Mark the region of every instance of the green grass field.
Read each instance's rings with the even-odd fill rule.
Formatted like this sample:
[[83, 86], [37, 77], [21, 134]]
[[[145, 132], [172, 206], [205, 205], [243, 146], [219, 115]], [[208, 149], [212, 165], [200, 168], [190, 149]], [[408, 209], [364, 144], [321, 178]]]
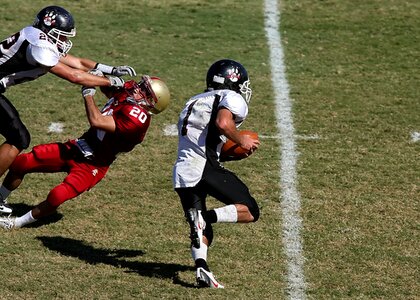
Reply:
[[[57, 215], [36, 226], [0, 233], [1, 299], [264, 299], [287, 299], [287, 265], [282, 238], [282, 223], [280, 179], [280, 140], [274, 138], [277, 134], [274, 97], [271, 81], [269, 51], [265, 34], [263, 1], [201, 0], [58, 1], [54, 3], [67, 8], [75, 17], [78, 33], [71, 53], [112, 65], [129, 64], [140, 74], [157, 75], [166, 81], [172, 92], [172, 104], [165, 112], [155, 118], [143, 144], [127, 155], [120, 156], [103, 181], [90, 191], [62, 205]], [[298, 167], [298, 189], [301, 197], [302, 237], [304, 264], [305, 295], [309, 299], [420, 299], [419, 143], [410, 136], [420, 130], [419, 74], [420, 4], [416, 0], [328, 1], [281, 1], [281, 31], [295, 127], [297, 135]], [[180, 111], [188, 97], [204, 89], [206, 71], [212, 62], [225, 56], [243, 62], [249, 72], [254, 93], [250, 108], [250, 114], [242, 128], [255, 130], [264, 137], [257, 153], [246, 160], [225, 164], [244, 180], [261, 206], [261, 218], [256, 224], [216, 224], [215, 241], [209, 252], [209, 266], [226, 288], [222, 290], [196, 289], [193, 265], [190, 257], [188, 231], [177, 195], [172, 189], [171, 172], [176, 153], [177, 137], [164, 135], [163, 129], [176, 123]], [[15, 105], [32, 134], [31, 146], [52, 141], [63, 141], [80, 135], [88, 126], [79, 87], [50, 75], [11, 89], [5, 94]], [[64, 174], [35, 174], [26, 178], [24, 184], [8, 199], [20, 215], [45, 198], [50, 189], [61, 181]], [[0, 36], [4, 37], [31, 23], [39, 10], [52, 2], [42, 1], [5, 0], [0, 7]], [[47, 130], [51, 122], [64, 123], [64, 131], [58, 134]], [[209, 199], [209, 207], [219, 206], [219, 202]]]

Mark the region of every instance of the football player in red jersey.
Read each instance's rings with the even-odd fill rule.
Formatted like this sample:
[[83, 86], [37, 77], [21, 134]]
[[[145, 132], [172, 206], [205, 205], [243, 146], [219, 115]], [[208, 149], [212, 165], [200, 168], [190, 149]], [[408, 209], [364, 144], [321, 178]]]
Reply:
[[[4, 136], [6, 140], [0, 147], [0, 177], [2, 176], [19, 153], [30, 146], [30, 133], [20, 118], [19, 114], [11, 102], [5, 97], [4, 93], [9, 87], [33, 80], [49, 72], [72, 83], [88, 86], [122, 86], [125, 81], [118, 76], [128, 75], [135, 76], [136, 74], [133, 68], [129, 66], [119, 66], [115, 67], [101, 64], [86, 58], [80, 58], [67, 54], [73, 43], [69, 40], [76, 35], [76, 30], [74, 20], [71, 14], [63, 8], [58, 6], [48, 6], [39, 11], [33, 24], [24, 28], [0, 42], [0, 134]], [[100, 77], [87, 73], [93, 67], [111, 76], [105, 77]], [[10, 208], [0, 197], [0, 212], [7, 213], [11, 212]]]
[[6, 229], [19, 228], [55, 212], [62, 203], [77, 196], [93, 187], [104, 177], [113, 161], [119, 153], [131, 151], [135, 146], [143, 141], [151, 120], [152, 115], [160, 113], [168, 106], [170, 99], [169, 91], [165, 83], [158, 78], [145, 75], [140, 82], [130, 81], [125, 82], [122, 88], [114, 88], [107, 92], [109, 100], [101, 111], [97, 108], [94, 100], [95, 88], [89, 87], [82, 88], [82, 92], [85, 102], [86, 113], [91, 127], [79, 138], [62, 143], [58, 142], [49, 144], [36, 145], [29, 153], [20, 154], [13, 163], [0, 188], [0, 192], [5, 198], [20, 185], [25, 175], [29, 173], [41, 173], [64, 172], [68, 173], [63, 182], [52, 189], [45, 200], [20, 217], [0, 216], [0, 226]]

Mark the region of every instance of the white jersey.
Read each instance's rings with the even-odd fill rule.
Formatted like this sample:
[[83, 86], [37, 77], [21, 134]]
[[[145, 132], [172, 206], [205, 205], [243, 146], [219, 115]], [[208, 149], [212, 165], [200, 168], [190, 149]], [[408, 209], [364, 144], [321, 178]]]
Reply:
[[0, 44], [0, 79], [6, 88], [24, 82], [33, 80], [47, 73], [48, 69], [56, 65], [60, 59], [60, 55], [55, 44], [49, 41], [46, 34], [40, 30], [32, 26], [28, 26], [4, 40]]
[[178, 149], [178, 156], [173, 171], [173, 183], [175, 188], [186, 187], [194, 187], [201, 180], [207, 160], [218, 160], [223, 143], [226, 139], [219, 131], [215, 125], [215, 120], [218, 110], [223, 107], [231, 111], [234, 117], [236, 127], [239, 127], [245, 119], [248, 113], [248, 107], [246, 102], [240, 94], [230, 90], [215, 90], [196, 95], [189, 100], [180, 115], [178, 123], [178, 134], [179, 138]]

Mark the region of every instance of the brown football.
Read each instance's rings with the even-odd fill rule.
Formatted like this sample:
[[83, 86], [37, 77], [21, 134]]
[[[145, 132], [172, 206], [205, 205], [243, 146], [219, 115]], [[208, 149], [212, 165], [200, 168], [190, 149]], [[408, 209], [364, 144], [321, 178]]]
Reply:
[[[245, 150], [245, 149], [239, 146], [239, 145], [228, 139], [227, 140], [222, 147], [221, 152], [221, 159], [224, 160], [236, 160], [243, 159], [251, 155], [253, 152]], [[255, 139], [258, 139], [258, 135], [256, 132], [249, 130], [241, 130], [240, 133], [242, 135], [247, 135]]]

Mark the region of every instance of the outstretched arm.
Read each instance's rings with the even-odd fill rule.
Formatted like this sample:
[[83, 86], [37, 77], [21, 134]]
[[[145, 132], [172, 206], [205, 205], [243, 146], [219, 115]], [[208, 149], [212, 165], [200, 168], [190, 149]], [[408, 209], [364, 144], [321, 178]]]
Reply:
[[87, 86], [112, 86], [111, 80], [109, 78], [92, 75], [85, 71], [71, 67], [59, 61], [55, 66], [50, 69], [50, 72], [57, 76], [66, 80], [72, 83]]
[[102, 115], [95, 102], [93, 97], [96, 92], [95, 88], [82, 87], [82, 94], [85, 101], [85, 106], [87, 117], [91, 127], [103, 130], [107, 132], [115, 132], [116, 126], [113, 116]]
[[94, 68], [97, 63], [94, 61], [86, 58], [82, 58], [67, 54], [67, 55], [60, 57], [60, 62], [70, 67], [84, 71], [88, 71]]
[[73, 68], [81, 70], [86, 71], [93, 69], [97, 69], [106, 74], [116, 76], [123, 76], [127, 75], [132, 76], [136, 76], [135, 69], [130, 66], [125, 65], [121, 66], [113, 66], [100, 63], [94, 61], [86, 58], [82, 58], [74, 56], [68, 54], [60, 58], [60, 62], [64, 63], [64, 64]]
[[[49, 69], [50, 72], [61, 78], [73, 83], [85, 86], [109, 86], [120, 87], [124, 84], [124, 80], [118, 77], [125, 75], [135, 76], [136, 74], [133, 68], [128, 66], [122, 66], [114, 67], [98, 63], [92, 60], [85, 58], [81, 58], [68, 54], [65, 56], [61, 57], [59, 61], [56, 65]], [[97, 68], [104, 73], [113, 76], [99, 77], [88, 73], [88, 71], [95, 68]]]

